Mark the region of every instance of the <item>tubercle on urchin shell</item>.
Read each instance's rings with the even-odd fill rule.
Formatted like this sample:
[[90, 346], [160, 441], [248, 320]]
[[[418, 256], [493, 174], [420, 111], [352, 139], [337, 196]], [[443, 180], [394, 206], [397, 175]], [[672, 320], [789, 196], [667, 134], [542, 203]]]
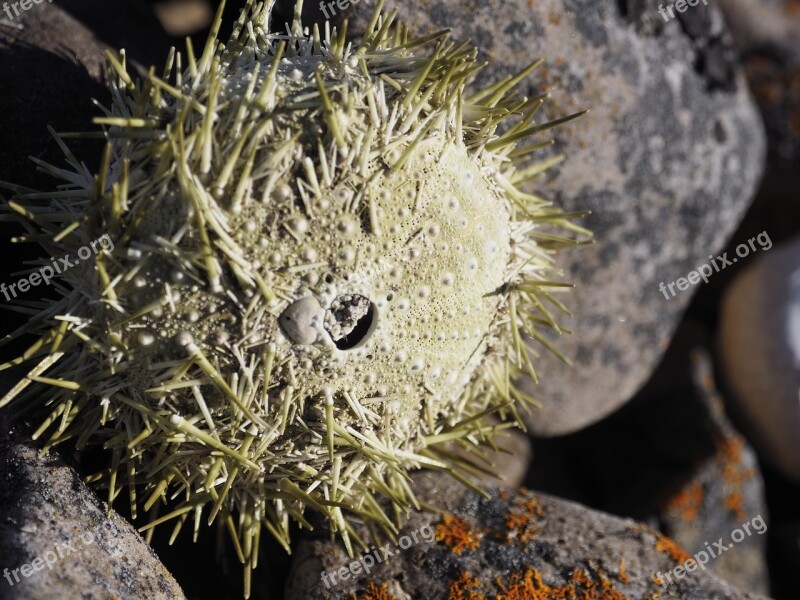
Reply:
[[[350, 521], [369, 522], [391, 538], [404, 512], [416, 504], [406, 472], [418, 466], [446, 470], [462, 481], [485, 468], [479, 446], [510, 424], [490, 422], [493, 415], [519, 422], [516, 406], [534, 402], [510, 383], [522, 371], [536, 377], [521, 331], [558, 353], [539, 328], [561, 330], [547, 305], [566, 311], [551, 292], [566, 285], [551, 280], [553, 247], [577, 243], [572, 237], [538, 229], [543, 223], [576, 234], [588, 233], [542, 199], [519, 188], [557, 162], [558, 158], [528, 164], [532, 153], [550, 143], [519, 144], [582, 113], [536, 125], [534, 118], [545, 97], [519, 98], [512, 91], [540, 63], [469, 96], [465, 84], [478, 68], [475, 49], [449, 41], [446, 31], [415, 39], [378, 5], [362, 42], [353, 48], [346, 40], [346, 31], [306, 32], [297, 16], [286, 34], [268, 34], [271, 5], [249, 1], [226, 46], [217, 46], [221, 8], [202, 56], [171, 52], [162, 78], [151, 74], [139, 85], [126, 73], [125, 58], [108, 57], [114, 73], [111, 108], [99, 119], [108, 141], [99, 174], [93, 177], [59, 139], [71, 171], [40, 163], [42, 169], [65, 183], [52, 193], [7, 186], [15, 195], [2, 219], [16, 221], [52, 255], [70, 253], [106, 231], [115, 239], [115, 250], [64, 274], [60, 301], [31, 311], [32, 321], [7, 339], [29, 331], [41, 337], [23, 356], [1, 367], [40, 361], [0, 402], [52, 409], [35, 436], [49, 434], [46, 449], [71, 439], [79, 446], [101, 441], [111, 454], [111, 468], [93, 477], [108, 488], [109, 506], [126, 486], [134, 519], [140, 506], [149, 512], [148, 537], [155, 526], [174, 519], [173, 540], [191, 516], [197, 537], [203, 510], [210, 505], [208, 520], [226, 527], [244, 567], [247, 590], [263, 525], [288, 551], [290, 518], [310, 528], [303, 514], [307, 505], [322, 513], [352, 554], [352, 541], [366, 548]], [[367, 283], [341, 275], [362, 259], [378, 265], [377, 242], [389, 256], [415, 244], [443, 263], [459, 252], [437, 238], [439, 224], [416, 225], [391, 196], [406, 194], [408, 207], [425, 216], [450, 208], [424, 192], [425, 180], [468, 198], [483, 194], [498, 203], [472, 215], [486, 215], [478, 230], [465, 234], [464, 246], [494, 243], [484, 227], [508, 228], [501, 267], [481, 281], [492, 286], [469, 316], [486, 325], [473, 341], [452, 344], [464, 355], [450, 384], [417, 378], [405, 349], [418, 347], [400, 334], [409, 321], [396, 317], [398, 347], [377, 360], [390, 393], [370, 395], [369, 375], [354, 366], [370, 349], [339, 350], [326, 335], [342, 324], [312, 318], [291, 338], [275, 324], [293, 302], [316, 297], [340, 306], [380, 300], [359, 293]], [[329, 356], [325, 367], [348, 384], [337, 390], [304, 366]], [[309, 229], [360, 242], [332, 250], [339, 239], [304, 246]], [[387, 281], [381, 303], [394, 294], [388, 264], [374, 267], [371, 280]], [[490, 253], [458, 263], [464, 271], [488, 265]], [[441, 275], [443, 286], [452, 286], [461, 273], [417, 267]], [[442, 302], [448, 294], [424, 284], [425, 298]], [[433, 318], [423, 328], [447, 337], [451, 332]], [[380, 328], [392, 325], [392, 310], [384, 308]], [[376, 496], [387, 498], [395, 514], [391, 519]], [[467, 319], [459, 315], [440, 315], [444, 324]], [[453, 451], [453, 444], [473, 454], [470, 460]], [[450, 183], [458, 172], [470, 181]], [[411, 53], [433, 45], [429, 55]]]

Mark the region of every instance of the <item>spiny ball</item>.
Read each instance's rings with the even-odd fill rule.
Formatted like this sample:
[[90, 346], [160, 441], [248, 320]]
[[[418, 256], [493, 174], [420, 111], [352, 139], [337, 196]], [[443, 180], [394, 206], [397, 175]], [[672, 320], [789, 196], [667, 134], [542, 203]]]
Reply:
[[92, 478], [108, 488], [109, 503], [126, 487], [134, 516], [142, 506], [150, 515], [145, 530], [174, 519], [174, 536], [191, 516], [196, 536], [201, 519], [226, 525], [248, 573], [255, 565], [262, 526], [289, 549], [289, 520], [308, 526], [305, 508], [319, 510], [351, 550], [354, 522], [371, 522], [389, 534], [398, 528], [378, 497], [391, 502], [398, 516], [415, 503], [406, 472], [423, 466], [448, 470], [461, 478], [475, 467], [452, 450], [455, 445], [473, 452], [506, 424], [529, 399], [512, 385], [516, 374], [534, 370], [523, 335], [550, 345], [540, 328], [560, 330], [546, 304], [563, 309], [551, 292], [565, 285], [551, 280], [553, 248], [572, 241], [554, 231], [582, 231], [546, 201], [519, 188], [559, 160], [529, 161], [547, 143], [528, 140], [577, 115], [537, 124], [534, 118], [545, 97], [520, 98], [513, 89], [537, 64], [484, 90], [468, 93], [467, 82], [476, 69], [477, 51], [440, 33], [414, 39], [378, 8], [362, 41], [354, 46], [342, 32], [303, 29], [298, 17], [285, 34], [269, 33], [270, 4], [249, 2], [226, 45], [216, 42], [220, 16], [202, 56], [170, 54], [164, 76], [133, 82], [122, 60], [110, 55], [112, 104], [98, 120], [108, 143], [99, 173], [92, 176], [62, 143], [70, 169], [42, 166], [64, 182], [56, 191], [31, 193], [16, 188], [7, 214], [40, 230], [39, 241], [51, 256], [67, 254], [103, 234], [114, 241], [113, 246], [60, 278], [61, 298], [46, 307], [21, 331], [38, 334], [38, 342], [14, 364], [37, 358], [37, 365], [0, 403], [33, 404], [48, 412], [36, 435], [48, 434], [48, 448], [71, 439], [78, 448], [100, 443], [110, 455], [109, 467]]

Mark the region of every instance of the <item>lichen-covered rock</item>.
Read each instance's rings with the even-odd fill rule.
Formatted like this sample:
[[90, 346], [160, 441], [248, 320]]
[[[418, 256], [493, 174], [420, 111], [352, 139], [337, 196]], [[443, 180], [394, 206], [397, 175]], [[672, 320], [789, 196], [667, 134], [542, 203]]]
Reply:
[[732, 426], [712, 379], [709, 348], [712, 343], [701, 322], [686, 320], [681, 324], [656, 372], [632, 401], [609, 418], [573, 435], [551, 439], [534, 439], [534, 461], [525, 483], [531, 488], [577, 501], [613, 514], [628, 516], [651, 524], [692, 554], [722, 538], [729, 540], [732, 532], [749, 522], [750, 534], [708, 565], [707, 569], [744, 590], [763, 593], [770, 583], [767, 576], [765, 540], [770, 536], [757, 532], [773, 525], [764, 496], [764, 481], [753, 449]]
[[439, 476], [425, 476], [418, 489], [419, 497], [442, 508], [445, 513], [420, 512], [413, 515], [394, 543], [382, 542], [351, 560], [340, 546], [320, 539], [301, 543], [286, 590], [286, 600], [348, 599], [369, 600], [408, 600], [422, 598], [429, 600], [547, 600], [562, 598], [615, 600], [649, 598], [693, 598], [737, 600], [761, 598], [742, 591], [696, 567], [681, 578], [671, 575], [672, 585], [665, 576], [689, 556], [673, 542], [644, 525], [591, 510], [577, 504], [530, 492], [493, 491], [488, 498], [455, 488]]
[[[38, 455], [39, 448], [30, 441], [30, 433], [19, 424], [11, 426], [4, 419], [0, 424], [0, 559], [3, 570], [0, 580], [0, 597], [7, 600], [61, 600], [77, 598], [116, 598], [120, 600], [178, 600], [184, 598], [183, 592], [152, 550], [127, 522], [113, 512], [109, 514], [107, 508], [64, 462], [52, 454]], [[3, 388], [9, 385], [6, 377]]]
[[761, 456], [785, 476], [796, 483], [800, 482], [800, 375], [800, 237], [777, 246], [758, 257], [739, 275], [726, 292], [722, 302], [718, 342], [722, 374], [732, 390], [730, 400], [741, 427]]
[[[665, 24], [655, 7], [638, 0], [599, 3], [588, 0], [494, 0], [487, 2], [431, 0], [386, 3], [399, 8], [415, 30], [452, 29], [456, 37], [476, 40], [490, 66], [477, 76], [481, 82], [514, 72], [537, 55], [545, 58], [542, 74], [553, 102], [551, 110], [566, 111], [585, 105], [592, 107], [580, 128], [568, 125], [564, 143], [580, 148], [559, 165], [551, 183], [556, 197], [572, 210], [593, 210], [586, 222], [596, 235], [593, 247], [580, 252], [562, 252], [559, 264], [580, 287], [574, 296], [563, 300], [576, 316], [565, 324], [575, 333], [557, 341], [576, 365], [574, 370], [545, 354], [541, 361], [543, 376], [540, 384], [526, 389], [545, 405], [528, 420], [532, 432], [546, 435], [573, 432], [608, 415], [631, 397], [651, 373], [690, 298], [689, 290], [667, 300], [658, 288], [660, 281], [672, 282], [705, 261], [723, 245], [747, 207], [762, 170], [765, 146], [761, 123], [738, 70], [720, 12], [710, 3], [694, 7]], [[370, 16], [360, 4], [349, 11], [356, 35]]]
[[[693, 354], [695, 383], [708, 413], [708, 435], [715, 448], [713, 454], [696, 460], [691, 476], [682, 482], [663, 503], [658, 514], [660, 529], [691, 555], [705, 549], [705, 545], [722, 539], [728, 540], [733, 531], [747, 524], [750, 532], [730, 550], [708, 564], [708, 569], [744, 590], [765, 594], [769, 593], [769, 582], [766, 559], [766, 533], [769, 520], [764, 492], [764, 485], [755, 453], [746, 441], [733, 427], [725, 414], [722, 399], [715, 388], [709, 353], [698, 349]], [[674, 439], [684, 442], [677, 434]]]

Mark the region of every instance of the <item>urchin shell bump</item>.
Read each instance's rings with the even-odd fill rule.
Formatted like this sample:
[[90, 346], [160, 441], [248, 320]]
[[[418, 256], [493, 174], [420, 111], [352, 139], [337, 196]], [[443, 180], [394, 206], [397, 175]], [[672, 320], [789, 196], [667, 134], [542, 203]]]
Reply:
[[[420, 467], [446, 470], [463, 480], [479, 466], [482, 444], [518, 418], [517, 408], [532, 402], [511, 383], [524, 370], [535, 376], [523, 335], [552, 346], [540, 329], [560, 330], [551, 312], [564, 309], [551, 292], [566, 285], [553, 281], [552, 250], [584, 231], [546, 201], [519, 188], [559, 159], [531, 160], [549, 141], [540, 134], [576, 115], [539, 124], [533, 120], [545, 97], [521, 98], [514, 89], [537, 66], [471, 94], [466, 85], [477, 68], [475, 50], [438, 33], [415, 39], [379, 6], [360, 44], [349, 44], [344, 31], [303, 29], [298, 16], [284, 34], [269, 33], [271, 3], [249, 2], [226, 45], [216, 42], [221, 16], [202, 55], [171, 53], [163, 76], [134, 82], [121, 59], [110, 55], [112, 102], [101, 119], [107, 143], [99, 173], [91, 174], [60, 140], [69, 168], [40, 165], [62, 182], [54, 191], [41, 192], [14, 187], [3, 218], [19, 221], [50, 257], [68, 254], [106, 234], [114, 246], [61, 275], [57, 285], [60, 299], [30, 309], [31, 319], [19, 332], [38, 336], [28, 353], [3, 367], [31, 362], [31, 371], [0, 403], [48, 412], [36, 433], [51, 447], [70, 440], [79, 448], [98, 443], [109, 453], [109, 467], [91, 478], [106, 488], [110, 504], [126, 489], [135, 519], [140, 508], [149, 514], [145, 531], [169, 520], [176, 536], [187, 521], [197, 534], [201, 520], [225, 525], [247, 572], [255, 566], [262, 527], [289, 549], [289, 521], [307, 526], [306, 509], [319, 511], [352, 551], [355, 522], [369, 522], [391, 536], [401, 515], [415, 503], [407, 472]], [[474, 452], [474, 460], [453, 451], [454, 445]]]

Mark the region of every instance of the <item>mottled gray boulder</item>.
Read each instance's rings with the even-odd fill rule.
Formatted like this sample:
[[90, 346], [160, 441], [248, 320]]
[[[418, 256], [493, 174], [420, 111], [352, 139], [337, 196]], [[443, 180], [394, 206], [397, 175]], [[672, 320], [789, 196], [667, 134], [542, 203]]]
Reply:
[[[556, 131], [556, 152], [566, 152], [567, 157], [538, 188], [558, 205], [570, 210], [590, 209], [594, 213], [582, 223], [595, 232], [595, 245], [563, 252], [558, 258], [567, 280], [578, 284], [578, 291], [560, 296], [575, 316], [562, 321], [575, 334], [555, 340], [576, 365], [573, 370], [545, 352], [538, 364], [542, 383], [526, 387], [545, 404], [529, 421], [533, 432], [547, 436], [575, 431], [604, 417], [625, 403], [651, 374], [693, 292], [688, 289], [667, 300], [658, 287], [684, 277], [722, 247], [746, 209], [763, 168], [765, 143], [761, 124], [735, 62], [720, 13], [711, 3], [690, 8], [676, 19], [665, 24], [654, 5], [638, 0], [595, 2], [588, 0], [491, 0], [480, 3], [464, 0], [395, 1], [386, 5], [399, 7], [400, 17], [419, 33], [451, 27], [456, 38], [472, 38], [490, 64], [477, 77], [482, 85], [517, 72], [541, 55], [546, 65], [525, 82], [531, 95], [548, 90], [547, 115], [556, 118], [589, 106], [591, 113]], [[362, 3], [350, 10], [355, 35], [364, 28], [373, 8]]]
[[776, 246], [753, 261], [730, 286], [723, 299], [719, 332], [719, 352], [725, 378], [733, 392], [730, 399], [741, 426], [759, 453], [785, 476], [796, 483], [800, 483], [800, 237], [790, 242]]
[[78, 477], [74, 471], [52, 453], [38, 459], [38, 449], [19, 425], [11, 427], [3, 420], [0, 424], [0, 565], [4, 569], [0, 576], [0, 598], [7, 600], [70, 600], [80, 598], [130, 600], [183, 600], [183, 592], [150, 548], [129, 523], [113, 512], [108, 516], [106, 506]]
[[502, 598], [515, 599], [562, 598], [665, 598], [736, 600], [762, 598], [739, 590], [690, 562], [691, 572], [675, 573], [675, 567], [689, 557], [670, 540], [636, 521], [618, 518], [543, 494], [494, 490], [488, 499], [464, 490], [441, 476], [430, 475], [418, 481], [417, 491], [422, 499], [443, 508], [444, 513], [421, 512], [415, 513], [394, 542], [350, 559], [341, 546], [323, 538], [300, 542], [286, 592], [286, 600], [346, 599], [373, 600], [379, 598], [441, 600], [452, 598]]

